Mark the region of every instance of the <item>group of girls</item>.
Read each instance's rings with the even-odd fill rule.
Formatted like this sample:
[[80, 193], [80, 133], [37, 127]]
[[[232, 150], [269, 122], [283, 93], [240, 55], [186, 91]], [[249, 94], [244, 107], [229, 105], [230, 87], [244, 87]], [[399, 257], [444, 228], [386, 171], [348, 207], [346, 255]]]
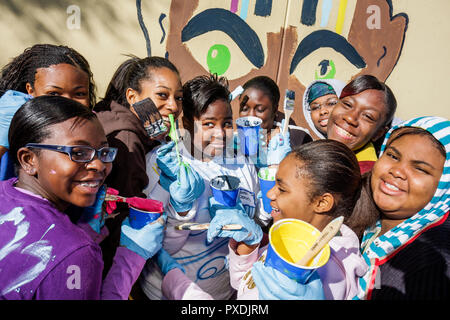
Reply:
[[[115, 72], [102, 99], [97, 104], [95, 86], [88, 62], [71, 47], [40, 44], [27, 49], [2, 68], [0, 76], [0, 139], [1, 173], [0, 196], [3, 200], [0, 212], [0, 298], [5, 299], [323, 299], [441, 299], [449, 296], [449, 267], [450, 121], [437, 117], [420, 117], [392, 125], [397, 103], [390, 88], [371, 75], [358, 76], [347, 84], [338, 81], [321, 80], [311, 83], [304, 92], [303, 111], [310, 129], [290, 125], [286, 133], [282, 133], [283, 119], [278, 110], [280, 92], [275, 82], [267, 76], [256, 77], [243, 84], [243, 91], [239, 96], [239, 117], [252, 116], [261, 118], [260, 150], [256, 161], [233, 149], [233, 116], [227, 79], [216, 75], [200, 75], [182, 84], [178, 69], [166, 58], [129, 56]], [[331, 254], [327, 264], [317, 270], [307, 283], [300, 283], [265, 264], [268, 241], [267, 232], [272, 224], [282, 219], [300, 219], [320, 230], [339, 215], [345, 218], [339, 232], [330, 242]], [[137, 230], [130, 226], [127, 205], [117, 204], [104, 214], [106, 188], [115, 188], [124, 197], [144, 197], [161, 201], [165, 210], [159, 219]], [[174, 117], [180, 138], [177, 143], [167, 136], [150, 137], [133, 105], [149, 97], [160, 113], [168, 132]], [[224, 206], [211, 197], [210, 181], [218, 175], [230, 175], [240, 179], [240, 193], [235, 207]], [[267, 193], [273, 211], [265, 212], [262, 205], [257, 172], [266, 166], [277, 167], [275, 186]], [[211, 223], [207, 231], [178, 230], [174, 227], [185, 222]], [[241, 230], [222, 229], [226, 224], [241, 224]]]

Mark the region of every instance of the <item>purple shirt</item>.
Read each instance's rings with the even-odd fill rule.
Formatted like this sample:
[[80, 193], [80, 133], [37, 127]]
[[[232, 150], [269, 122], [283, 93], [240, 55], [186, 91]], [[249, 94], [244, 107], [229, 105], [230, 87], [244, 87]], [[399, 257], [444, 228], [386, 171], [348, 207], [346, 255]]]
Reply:
[[15, 300], [26, 299], [53, 299], [57, 300], [76, 299], [127, 299], [132, 286], [136, 280], [145, 263], [145, 259], [125, 248], [118, 248], [112, 267], [102, 284], [103, 261], [100, 247], [83, 229], [72, 223], [67, 215], [61, 212], [48, 200], [24, 193], [14, 188], [14, 183], [18, 179], [14, 178], [0, 183], [0, 299], [11, 299]]

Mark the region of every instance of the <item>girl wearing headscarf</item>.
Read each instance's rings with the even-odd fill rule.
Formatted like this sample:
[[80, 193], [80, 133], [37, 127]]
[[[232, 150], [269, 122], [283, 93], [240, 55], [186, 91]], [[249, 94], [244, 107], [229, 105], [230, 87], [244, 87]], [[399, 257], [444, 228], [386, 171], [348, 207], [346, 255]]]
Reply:
[[450, 196], [450, 121], [437, 117], [420, 117], [402, 123], [392, 128], [386, 135], [379, 158], [371, 172], [365, 175], [361, 195], [353, 213], [354, 216], [373, 218], [373, 223], [361, 220], [361, 225], [370, 225], [363, 234], [361, 248], [365, 260], [369, 267], [368, 272], [359, 279], [359, 291], [355, 299], [448, 299], [450, 295], [450, 244], [449, 240], [450, 228], [449, 214]]
[[331, 113], [332, 109], [337, 102], [342, 90], [345, 86], [345, 82], [335, 79], [320, 79], [312, 82], [306, 89], [303, 96], [303, 114], [312, 132], [320, 139], [325, 139], [327, 135], [327, 125], [329, 116]]

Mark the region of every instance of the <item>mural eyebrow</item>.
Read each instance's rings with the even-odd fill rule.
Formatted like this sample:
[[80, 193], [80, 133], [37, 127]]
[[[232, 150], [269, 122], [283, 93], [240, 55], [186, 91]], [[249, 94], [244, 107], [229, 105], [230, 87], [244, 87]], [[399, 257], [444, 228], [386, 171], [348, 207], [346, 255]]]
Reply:
[[182, 30], [181, 37], [182, 42], [185, 42], [193, 38], [208, 32], [218, 30], [227, 34], [237, 45], [252, 64], [258, 68], [261, 68], [264, 64], [264, 52], [260, 41], [255, 31], [243, 20], [237, 15], [227, 10], [219, 8], [215, 8], [211, 9], [208, 9], [200, 13], [191, 19]]
[[290, 68], [290, 75], [294, 72], [298, 64], [307, 56], [312, 52], [320, 48], [325, 47], [332, 48], [346, 57], [352, 64], [358, 68], [362, 68], [366, 67], [366, 63], [353, 46], [342, 36], [328, 30], [319, 30], [314, 32], [313, 32], [303, 39], [298, 46], [293, 57]]

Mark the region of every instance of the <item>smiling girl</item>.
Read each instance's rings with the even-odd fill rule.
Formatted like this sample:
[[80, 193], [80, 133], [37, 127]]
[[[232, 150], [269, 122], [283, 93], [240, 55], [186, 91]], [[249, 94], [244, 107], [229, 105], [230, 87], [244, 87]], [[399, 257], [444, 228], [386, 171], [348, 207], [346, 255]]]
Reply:
[[[255, 193], [259, 187], [255, 168], [242, 156], [234, 158], [226, 153], [227, 149], [232, 149], [232, 139], [233, 131], [231, 106], [228, 100], [229, 95], [228, 84], [225, 78], [212, 75], [203, 75], [187, 81], [183, 87], [183, 122], [184, 134], [178, 144], [180, 148], [181, 160], [188, 164], [187, 179], [183, 180], [180, 171], [184, 173], [184, 166], [178, 163], [173, 142], [162, 146], [155, 152], [147, 155], [147, 170], [153, 177], [145, 191], [148, 197], [162, 201], [168, 213], [168, 224], [163, 245], [166, 251], [182, 264], [188, 278], [215, 299], [223, 300], [230, 299], [234, 292], [230, 285], [227, 267], [227, 240], [217, 239], [210, 243], [206, 241], [206, 231], [175, 230], [174, 226], [186, 222], [208, 223], [211, 219], [208, 200], [211, 195], [210, 181], [218, 175], [230, 175], [240, 179], [240, 195], [247, 198], [246, 206], [250, 213], [255, 215]], [[152, 299], [162, 299], [161, 284], [164, 275], [154, 262], [144, 268], [140, 283], [145, 294]]]
[[[97, 216], [91, 214], [91, 207], [101, 207], [104, 201], [97, 196], [104, 189], [103, 184], [111, 169], [117, 150], [109, 146], [102, 127], [94, 113], [80, 103], [63, 97], [41, 96], [28, 101], [14, 115], [9, 133], [10, 147], [19, 176], [0, 183], [0, 196], [2, 200], [0, 211], [0, 299], [51, 299], [55, 300], [74, 299], [126, 299], [144, 264], [161, 247], [163, 226], [158, 222], [138, 230], [131, 229], [127, 219], [122, 226], [121, 245], [114, 259], [114, 264], [106, 278], [102, 281], [103, 260], [100, 248], [91, 235], [95, 230], [93, 225], [101, 226], [101, 211], [94, 212]], [[76, 224], [80, 219], [80, 209], [82, 219], [86, 224]]]
[[[132, 55], [118, 67], [111, 80], [106, 91], [104, 99], [93, 108], [104, 128], [109, 145], [118, 148], [118, 153], [112, 171], [106, 182], [107, 185], [119, 191], [120, 195], [127, 197], [146, 197], [143, 191], [151, 182], [146, 171], [146, 155], [161, 143], [156, 140], [150, 138], [133, 108], [133, 104], [148, 98], [152, 100], [165, 121], [165, 125], [170, 129], [170, 124], [167, 119], [169, 114], [174, 115], [175, 120], [180, 114], [183, 95], [180, 76], [176, 67], [167, 59], [160, 57], [153, 57], [139, 58]], [[116, 248], [119, 244], [121, 222], [128, 214], [128, 207], [119, 205], [114, 219], [110, 219], [107, 223], [110, 234], [102, 243], [104, 253], [105, 267], [106, 271], [112, 262]]]
[[16, 110], [24, 103], [31, 98], [43, 95], [54, 95], [63, 96], [79, 102], [87, 107], [92, 108], [96, 102], [95, 86], [89, 64], [85, 58], [73, 48], [48, 44], [36, 44], [23, 52], [2, 68], [0, 78], [0, 94], [4, 96], [0, 97], [0, 156], [1, 160], [0, 179], [4, 180], [14, 176], [13, 166], [7, 151], [9, 146], [7, 137], [10, 122]]
[[370, 173], [365, 176], [361, 196], [353, 214], [357, 216], [373, 217], [374, 221], [364, 234], [362, 245], [363, 256], [371, 268], [360, 280], [360, 291], [357, 298], [364, 299], [440, 299], [448, 300], [450, 291], [449, 280], [450, 261], [448, 236], [450, 231], [448, 216], [449, 212], [450, 190], [448, 175], [450, 166], [450, 121], [436, 117], [422, 117], [410, 120], [392, 128], [386, 136], [381, 155]]
[[342, 142], [356, 153], [361, 168], [361, 174], [369, 171], [373, 166], [377, 158], [374, 143], [384, 135], [390, 127], [397, 105], [396, 100], [390, 88], [375, 77], [370, 75], [363, 75], [356, 78], [346, 85], [342, 90], [339, 101], [334, 107], [329, 118], [327, 128], [327, 138]]
[[[229, 248], [230, 274], [232, 286], [238, 290], [238, 299], [350, 299], [357, 291], [357, 278], [365, 272], [367, 267], [359, 252], [359, 241], [354, 232], [347, 226], [361, 186], [361, 177], [356, 157], [345, 145], [336, 141], [323, 139], [314, 141], [296, 148], [283, 159], [277, 171], [275, 185], [267, 194], [273, 209], [271, 213], [274, 222], [284, 219], [297, 219], [307, 222], [321, 231], [333, 219], [340, 216], [345, 218], [339, 234], [330, 241], [331, 253], [329, 262], [317, 271], [316, 277], [305, 285], [301, 284], [272, 268], [264, 265], [267, 247], [259, 236], [258, 227], [251, 220], [243, 218], [246, 214], [237, 208], [222, 208], [216, 212], [216, 216], [211, 222], [208, 232], [208, 237], [230, 237]], [[237, 231], [222, 230], [223, 225], [240, 223], [244, 227]]]
[[136, 113], [132, 111], [132, 105], [146, 98], [150, 98], [154, 103], [162, 116], [166, 121], [165, 125], [169, 128], [168, 115], [173, 113], [175, 120], [181, 114], [182, 90], [180, 77], [177, 68], [167, 59], [160, 57], [149, 57], [141, 59], [136, 57], [131, 57], [121, 64], [113, 76], [107, 89], [104, 99], [95, 106], [94, 110], [105, 129], [106, 136], [110, 145], [118, 148], [118, 153], [114, 168], [107, 182], [109, 186], [118, 190], [120, 194], [127, 197], [138, 196], [145, 196], [142, 192], [149, 182], [145, 169], [145, 155], [160, 143], [155, 140], [150, 139]]

